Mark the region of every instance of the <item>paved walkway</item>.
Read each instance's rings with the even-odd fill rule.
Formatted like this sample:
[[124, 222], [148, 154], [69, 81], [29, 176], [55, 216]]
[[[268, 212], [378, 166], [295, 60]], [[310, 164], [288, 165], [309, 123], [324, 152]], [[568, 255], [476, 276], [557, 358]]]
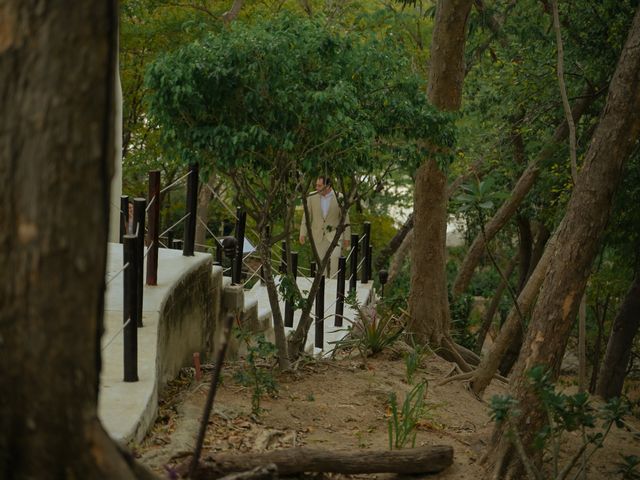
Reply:
[[122, 334], [123, 316], [123, 274], [119, 272], [123, 266], [122, 245], [110, 243], [108, 249], [106, 282], [109, 282], [105, 294], [105, 332], [102, 338], [102, 367], [99, 398], [99, 416], [108, 433], [117, 441], [140, 440], [155, 417], [157, 406], [157, 372], [158, 320], [160, 311], [169, 294], [185, 275], [210, 260], [210, 255], [198, 254], [192, 257], [183, 256], [181, 250], [159, 249], [158, 285], [151, 287], [145, 286], [143, 296], [143, 327], [138, 330], [138, 382], [127, 383], [123, 382], [123, 338]]
[[[185, 277], [211, 260], [211, 255], [197, 253], [192, 257], [184, 257], [180, 250], [159, 249], [158, 286], [144, 287], [143, 304], [143, 327], [138, 330], [138, 382], [127, 383], [123, 382], [123, 338], [122, 334], [123, 316], [123, 300], [122, 245], [109, 243], [107, 265], [107, 289], [105, 295], [105, 332], [102, 338], [102, 367], [99, 400], [99, 416], [108, 433], [116, 440], [122, 442], [141, 441], [154, 421], [157, 410], [159, 381], [158, 376], [158, 347], [159, 317], [174, 288], [190, 288], [184, 281]], [[315, 330], [313, 325], [309, 332], [306, 350], [317, 355], [326, 354], [333, 348], [332, 343], [344, 336], [351, 321], [355, 319], [355, 312], [345, 304], [343, 327], [334, 327], [336, 288], [337, 280], [327, 280], [325, 288], [325, 308], [326, 314], [324, 350], [314, 348]], [[258, 317], [266, 324], [271, 325], [271, 313], [266, 288], [257, 283], [250, 291], [245, 291], [245, 311], [257, 303]], [[373, 282], [364, 285], [358, 282], [357, 297], [361, 304], [367, 304], [372, 293]], [[301, 290], [309, 290], [311, 280], [301, 276], [297, 281]], [[298, 310], [294, 315], [294, 326], [297, 326], [300, 315]], [[229, 279], [224, 278], [223, 285], [229, 284]], [[280, 308], [284, 314], [284, 301]], [[286, 328], [287, 334], [294, 329]]]
[[[337, 286], [337, 279], [325, 280], [325, 295], [324, 300], [325, 310], [324, 349], [315, 348], [315, 329], [313, 324], [309, 331], [305, 348], [307, 352], [317, 354], [326, 354], [334, 348], [333, 343], [344, 337], [350, 324], [356, 319], [356, 313], [352, 308], [345, 304], [343, 312], [344, 319], [342, 327], [335, 327], [335, 306]], [[258, 305], [258, 318], [263, 319], [266, 315], [271, 316], [271, 311], [266, 287], [257, 282], [251, 290], [245, 293], [245, 306], [257, 301]], [[356, 292], [358, 301], [362, 306], [368, 303], [372, 294], [373, 281], [366, 284], [358, 282]], [[298, 286], [303, 293], [311, 288], [312, 279], [305, 277], [298, 277], [297, 282]], [[297, 327], [301, 313], [298, 309], [294, 314], [294, 328], [284, 327], [287, 335]], [[280, 309], [284, 317], [284, 302], [280, 302]], [[315, 311], [315, 303], [311, 310], [312, 316]], [[276, 281], [280, 280], [277, 276]]]

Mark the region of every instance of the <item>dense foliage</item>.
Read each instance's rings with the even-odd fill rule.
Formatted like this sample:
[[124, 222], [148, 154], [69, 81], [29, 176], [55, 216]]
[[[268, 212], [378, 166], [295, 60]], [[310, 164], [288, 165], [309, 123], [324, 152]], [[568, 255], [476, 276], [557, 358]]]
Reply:
[[[198, 161], [205, 170], [228, 175], [226, 189], [240, 204], [250, 197], [238, 192], [249, 186], [258, 205], [275, 192], [281, 201], [271, 206], [281, 230], [285, 208], [307, 191], [301, 179], [324, 173], [344, 179], [347, 184], [370, 178], [361, 187], [364, 196], [350, 212], [356, 222], [389, 212], [401, 198], [411, 200], [412, 173], [421, 160], [435, 152], [448, 168], [450, 182], [465, 174], [464, 188], [452, 193], [449, 211], [467, 223], [466, 239], [470, 243], [508, 195], [526, 166], [539, 161], [538, 179], [513, 218], [488, 245], [498, 264], [504, 267], [523, 245], [521, 226], [528, 223], [534, 235], [540, 230], [552, 232], [564, 214], [572, 189], [566, 139], [555, 145], [549, 155], [542, 155], [564, 117], [556, 73], [556, 47], [549, 1], [476, 1], [469, 20], [463, 104], [459, 117], [442, 116], [429, 106], [425, 96], [434, 5], [430, 2], [290, 2], [246, 4], [232, 24], [224, 24], [222, 16], [229, 6], [202, 0], [177, 5], [158, 0], [123, 1], [123, 41], [121, 55], [125, 101], [125, 183], [150, 166], [160, 165], [169, 178], [187, 162]], [[638, 0], [558, 1], [564, 50], [565, 79], [571, 105], [586, 99], [588, 104], [576, 126], [579, 167], [603, 107], [609, 82]], [[637, 268], [638, 212], [628, 205], [638, 204], [638, 152], [629, 164], [615, 203], [610, 225], [587, 288], [587, 348], [594, 373], [603, 354], [611, 322]], [[466, 293], [490, 299], [501, 279], [486, 255]], [[470, 343], [469, 326], [477, 317], [467, 296], [451, 306], [457, 340]], [[389, 302], [399, 309], [407, 298], [408, 278], [405, 270], [387, 290]], [[512, 303], [505, 293], [498, 310], [503, 318]], [[449, 256], [452, 275], [464, 257]], [[393, 235], [387, 218], [383, 219], [385, 242]], [[520, 273], [517, 266], [511, 277], [512, 288], [517, 290]], [[384, 177], [386, 188], [374, 188], [374, 183]], [[304, 265], [311, 259], [310, 252], [302, 249]], [[299, 210], [289, 223], [296, 226], [301, 216]], [[484, 184], [487, 195], [477, 196]]]
[[444, 157], [454, 141], [450, 122], [427, 103], [422, 79], [412, 69], [406, 58], [391, 41], [344, 34], [320, 20], [303, 19], [290, 14], [283, 15], [254, 24], [235, 23], [231, 28], [216, 35], [210, 35], [158, 60], [148, 72], [148, 85], [154, 91], [150, 104], [150, 113], [161, 125], [167, 144], [174, 146], [185, 161], [217, 161], [224, 170], [242, 168], [251, 171], [267, 172], [279, 165], [305, 172], [329, 171], [337, 176], [371, 172], [378, 161], [393, 152], [395, 162], [417, 163], [427, 150], [441, 151]]

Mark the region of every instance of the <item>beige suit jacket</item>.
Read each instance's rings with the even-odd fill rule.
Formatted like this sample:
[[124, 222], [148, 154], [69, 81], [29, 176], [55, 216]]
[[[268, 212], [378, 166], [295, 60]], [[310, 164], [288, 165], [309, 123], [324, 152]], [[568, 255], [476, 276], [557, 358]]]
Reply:
[[[323, 215], [320, 198], [320, 194], [316, 193], [310, 195], [307, 199], [307, 204], [310, 216], [311, 232], [315, 243], [319, 243], [325, 239], [329, 242], [333, 240], [337, 227], [340, 222], [340, 209], [335, 192], [331, 197], [328, 212], [326, 218]], [[341, 237], [341, 241], [350, 240], [350, 229], [348, 211], [345, 220], [346, 227]], [[303, 215], [300, 230], [300, 236], [308, 237], [308, 234], [304, 212]]]

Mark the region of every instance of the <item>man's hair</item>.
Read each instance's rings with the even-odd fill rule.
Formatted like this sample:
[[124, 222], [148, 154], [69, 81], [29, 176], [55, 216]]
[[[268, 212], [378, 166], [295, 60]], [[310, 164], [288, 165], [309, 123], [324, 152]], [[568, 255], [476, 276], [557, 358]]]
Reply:
[[317, 177], [319, 178], [317, 179], [322, 179], [324, 185], [327, 186], [331, 186], [331, 180], [328, 176], [324, 176], [322, 175]]

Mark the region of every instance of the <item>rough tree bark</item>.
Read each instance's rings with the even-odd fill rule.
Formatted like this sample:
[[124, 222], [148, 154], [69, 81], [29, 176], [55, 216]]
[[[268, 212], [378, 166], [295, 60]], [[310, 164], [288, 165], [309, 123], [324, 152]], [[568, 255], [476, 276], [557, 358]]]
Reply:
[[596, 389], [596, 393], [605, 399], [620, 396], [622, 389], [634, 339], [640, 326], [640, 274], [636, 274], [635, 278], [625, 297], [622, 305], [614, 321], [605, 356], [599, 375]]
[[[562, 357], [589, 273], [592, 261], [597, 253], [599, 241], [608, 219], [612, 199], [620, 179], [623, 165], [640, 136], [640, 57], [638, 50], [640, 46], [640, 8], [636, 13], [612, 80], [604, 110], [585, 157], [584, 164], [563, 218], [545, 255], [551, 255], [550, 265], [533, 312], [530, 326], [512, 378], [511, 392], [519, 403], [521, 413], [514, 422], [522, 437], [525, 448], [531, 455], [533, 440], [546, 420], [527, 377], [527, 372], [536, 365], [545, 365], [557, 376]], [[494, 467], [493, 478], [522, 478], [522, 468], [505, 425], [498, 424], [487, 457]]]
[[[477, 235], [469, 249], [454, 281], [453, 290], [454, 296], [460, 296], [468, 287], [474, 271], [485, 252], [485, 240], [490, 241], [508, 222], [516, 212], [518, 208], [537, 180], [540, 172], [540, 165], [555, 153], [559, 144], [567, 138], [569, 131], [566, 121], [563, 120], [556, 129], [550, 142], [525, 169], [508, 197], [490, 220], [485, 224], [484, 235]], [[576, 123], [596, 98], [591, 87], [587, 87], [572, 109], [573, 118]]]
[[519, 270], [518, 291], [521, 291], [525, 284], [531, 263], [533, 251], [533, 237], [530, 220], [518, 214], [516, 221], [517, 221], [519, 238], [518, 248], [519, 266]]
[[243, 5], [243, 0], [234, 0], [230, 10], [226, 11], [222, 16], [224, 23], [228, 25], [238, 16]]
[[[411, 315], [408, 327], [419, 342], [429, 342], [438, 346], [449, 344], [450, 316], [446, 283], [446, 268], [445, 247], [448, 197], [446, 176], [434, 158], [425, 161], [419, 169], [416, 176], [414, 206], [414, 238], [412, 251], [411, 288], [409, 303]], [[460, 108], [462, 87], [464, 76], [464, 50], [466, 26], [473, 0], [438, 0], [434, 31], [432, 41], [428, 93], [430, 101], [440, 110], [456, 110]], [[454, 347], [451, 353], [456, 356]]]
[[[546, 246], [551, 236], [551, 233], [547, 227], [542, 223], [538, 222], [534, 222], [535, 240], [529, 266], [526, 277], [527, 281], [532, 275], [544, 252]], [[524, 289], [524, 284], [520, 284], [520, 290]]]
[[431, 61], [429, 67], [428, 87], [427, 94], [432, 103], [441, 110], [454, 111], [460, 108], [465, 71], [464, 60], [464, 50], [466, 38], [466, 30], [468, 17], [473, 1], [469, 0], [439, 0], [437, 4], [434, 28], [431, 47]]
[[113, 118], [114, 106], [114, 69], [116, 53], [117, 2], [97, 0], [83, 2], [69, 1], [4, 0], [0, 5], [0, 111], [0, 176], [4, 180], [0, 193], [0, 353], [3, 363], [0, 376], [0, 477], [8, 479], [106, 478], [123, 479], [135, 477], [131, 469], [97, 419], [97, 400], [100, 364], [100, 340], [103, 330], [103, 302], [109, 205], [109, 188], [114, 156]]
[[415, 335], [417, 340], [422, 343], [428, 342], [438, 346], [443, 345], [444, 338], [449, 335], [450, 317], [445, 273], [446, 263], [445, 239], [447, 214], [446, 177], [434, 159], [430, 159], [419, 168], [416, 178], [414, 206], [415, 222], [412, 250], [410, 309], [409, 331]]
[[[521, 292], [528, 281], [541, 258], [550, 235], [548, 229], [540, 224], [537, 229], [536, 239], [528, 258], [529, 264], [527, 270], [521, 270], [520, 282], [519, 283], [518, 292]], [[508, 375], [516, 361], [521, 350], [524, 333], [522, 322], [517, 321], [517, 332], [509, 337], [507, 346], [500, 360], [499, 371], [504, 376]], [[539, 274], [540, 281], [537, 288], [539, 288], [544, 274]]]
[[308, 472], [328, 472], [348, 474], [371, 473], [380, 473], [384, 472], [402, 474], [434, 473], [443, 471], [453, 463], [453, 447], [446, 445], [433, 445], [415, 448], [394, 450], [332, 450], [323, 450], [305, 447], [292, 448], [262, 452], [236, 453], [217, 453], [213, 459], [200, 464], [195, 476], [196, 479], [219, 478], [221, 473], [242, 471], [264, 465], [275, 464], [279, 475], [290, 475]]

